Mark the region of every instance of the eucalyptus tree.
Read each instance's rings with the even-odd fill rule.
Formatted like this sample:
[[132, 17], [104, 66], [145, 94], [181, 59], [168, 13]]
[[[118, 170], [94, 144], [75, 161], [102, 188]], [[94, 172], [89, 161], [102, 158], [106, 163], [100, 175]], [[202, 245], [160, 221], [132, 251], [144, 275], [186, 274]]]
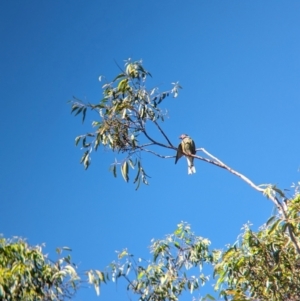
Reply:
[[[71, 263], [71, 258], [69, 254], [63, 257], [61, 256], [55, 261], [51, 261], [43, 251], [42, 246], [31, 246], [24, 240], [19, 238], [7, 239], [1, 236], [0, 241], [0, 300], [7, 301], [15, 301], [19, 300], [34, 301], [59, 301], [71, 299], [75, 294], [79, 287], [80, 279], [77, 273], [75, 265]], [[68, 252], [69, 248], [58, 248], [56, 253], [60, 254], [64, 250]]]
[[[115, 177], [119, 166], [125, 182], [129, 182], [130, 169], [135, 170], [134, 181], [137, 190], [141, 183], [148, 184], [148, 177], [141, 159], [141, 153], [149, 153], [161, 159], [167, 159], [184, 156], [191, 160], [200, 160], [223, 169], [236, 176], [274, 203], [277, 212], [256, 232], [252, 231], [249, 225], [245, 225], [243, 232], [239, 236], [236, 242], [223, 251], [210, 249], [210, 240], [194, 235], [188, 224], [180, 223], [174, 233], [161, 240], [152, 241], [151, 248], [153, 259], [144, 262], [135, 258], [127, 249], [120, 252], [117, 260], [110, 264], [107, 270], [92, 270], [88, 272], [89, 282], [93, 284], [98, 294], [101, 284], [111, 280], [115, 281], [123, 277], [128, 284], [127, 289], [138, 296], [139, 300], [146, 301], [178, 300], [185, 290], [192, 292], [207, 282], [208, 276], [202, 273], [194, 275], [190, 273], [193, 267], [201, 268], [205, 265], [212, 265], [215, 282], [215, 289], [224, 300], [285, 300], [289, 301], [300, 300], [300, 223], [299, 218], [300, 202], [299, 189], [297, 188], [293, 197], [289, 198], [277, 186], [270, 184], [258, 185], [243, 174], [235, 170], [203, 148], [185, 152], [186, 148], [181, 145], [175, 146], [163, 128], [166, 112], [160, 106], [167, 97], [177, 97], [181, 87], [178, 82], [173, 83], [169, 90], [160, 92], [158, 88], [147, 88], [146, 81], [151, 75], [143, 66], [142, 61], [127, 60], [124, 67], [116, 77], [103, 85], [103, 95], [101, 100], [96, 104], [85, 103], [76, 98], [71, 101], [72, 111], [76, 115], [82, 115], [83, 122], [88, 111], [96, 112], [96, 119], [91, 123], [92, 131], [74, 138], [76, 145], [81, 144], [84, 150], [81, 162], [87, 170], [90, 164], [92, 152], [101, 147], [108, 149], [115, 153], [116, 157], [110, 168]], [[210, 294], [202, 299], [214, 299]]]

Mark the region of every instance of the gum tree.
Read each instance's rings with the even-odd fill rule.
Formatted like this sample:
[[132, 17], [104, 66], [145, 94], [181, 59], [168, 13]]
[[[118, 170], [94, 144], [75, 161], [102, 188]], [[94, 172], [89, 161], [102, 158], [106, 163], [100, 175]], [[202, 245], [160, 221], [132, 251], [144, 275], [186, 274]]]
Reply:
[[[127, 289], [141, 301], [152, 301], [179, 300], [181, 295], [187, 290], [192, 294], [203, 286], [213, 276], [215, 282], [214, 289], [221, 299], [239, 301], [256, 300], [267, 301], [272, 300], [277, 301], [281, 300], [292, 301], [300, 300], [300, 256], [290, 236], [288, 227], [292, 227], [294, 236], [299, 240], [300, 234], [300, 194], [295, 193], [295, 197], [288, 201], [286, 210], [287, 218], [283, 218], [280, 214], [274, 215], [256, 232], [251, 230], [250, 225], [246, 224], [236, 242], [223, 250], [215, 250], [210, 248], [210, 241], [193, 233], [189, 225], [185, 223], [180, 223], [174, 233], [167, 235], [164, 239], [151, 241], [150, 249], [153, 256], [149, 261], [136, 257], [126, 249], [118, 253], [118, 258], [110, 264], [103, 270], [92, 270], [88, 272], [90, 282], [99, 294], [101, 285], [110, 281], [116, 282], [122, 279], [127, 283]], [[216, 300], [211, 293], [198, 300]], [[211, 266], [212, 273], [208, 275], [206, 266]]]
[[[60, 258], [54, 262], [48, 259], [46, 255], [42, 252], [42, 246], [30, 246], [25, 240], [18, 238], [10, 240], [2, 237], [0, 240], [0, 300], [7, 301], [25, 300], [30, 301], [58, 301], [71, 299], [77, 291], [79, 284], [79, 278], [76, 271], [76, 266], [72, 265], [70, 255]], [[64, 249], [69, 250], [67, 247], [61, 249], [57, 249], [57, 253], [61, 253]]]
[[[98, 293], [101, 285], [110, 279], [115, 281], [119, 278], [124, 278], [128, 283], [128, 289], [139, 296], [139, 300], [177, 300], [184, 290], [194, 291], [207, 281], [207, 274], [191, 275], [191, 267], [201, 267], [206, 263], [213, 267], [216, 284], [215, 289], [227, 300], [300, 300], [299, 281], [300, 254], [299, 235], [300, 224], [299, 220], [300, 198], [297, 189], [293, 198], [287, 198], [282, 190], [271, 184], [258, 185], [241, 173], [227, 165], [203, 148], [198, 148], [196, 155], [183, 154], [223, 169], [236, 176], [274, 203], [277, 211], [261, 228], [258, 232], [253, 232], [247, 224], [235, 243], [224, 251], [209, 249], [210, 240], [195, 236], [187, 224], [181, 223], [175, 231], [165, 239], [152, 242], [151, 248], [153, 255], [152, 260], [145, 262], [136, 261], [133, 255], [126, 250], [119, 253], [118, 260], [110, 265], [108, 270], [99, 271], [93, 270], [88, 273], [90, 283], [94, 284]], [[92, 152], [101, 147], [107, 148], [116, 154], [116, 159], [111, 166], [111, 170], [116, 177], [118, 165], [125, 181], [129, 182], [129, 169], [136, 170], [133, 182], [138, 190], [140, 183], [148, 184], [148, 179], [140, 154], [144, 152], [149, 153], [161, 159], [174, 158], [178, 148], [173, 145], [162, 125], [165, 119], [166, 112], [160, 108], [162, 103], [169, 96], [177, 97], [181, 86], [177, 83], [173, 83], [169, 91], [160, 92], [157, 88], [147, 88], [146, 81], [151, 75], [143, 66], [142, 61], [127, 60], [123, 69], [113, 80], [103, 84], [103, 98], [96, 104], [84, 103], [75, 97], [71, 102], [73, 114], [82, 116], [83, 122], [88, 111], [96, 112], [96, 119], [92, 123], [93, 131], [75, 138], [76, 146], [80, 143], [85, 150], [81, 162], [87, 170], [90, 164]], [[206, 298], [213, 299], [209, 294]]]

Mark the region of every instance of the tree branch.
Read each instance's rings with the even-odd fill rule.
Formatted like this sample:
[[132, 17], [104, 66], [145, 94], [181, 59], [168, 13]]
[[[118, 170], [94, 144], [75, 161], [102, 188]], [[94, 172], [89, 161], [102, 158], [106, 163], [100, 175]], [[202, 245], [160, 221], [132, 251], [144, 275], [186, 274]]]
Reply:
[[[203, 152], [208, 156], [220, 164], [217, 165], [227, 170], [233, 174], [234, 174], [239, 177], [253, 188], [258, 191], [263, 193], [264, 191], [265, 190], [256, 185], [248, 178], [242, 174], [234, 170], [225, 164], [220, 160], [212, 155], [207, 151], [203, 148], [198, 149]], [[278, 207], [276, 203], [275, 201], [276, 208], [277, 207]]]
[[158, 121], [153, 121], [154, 123], [158, 128], [161, 133], [165, 138], [169, 144], [170, 146], [174, 148], [174, 147], [170, 141], [167, 136], [161, 128], [157, 122]]
[[[204, 152], [204, 153], [215, 161], [208, 160], [195, 155], [191, 155], [191, 157], [194, 157], [198, 159], [203, 160], [209, 163], [211, 163], [227, 170], [240, 178], [249, 185], [253, 188], [259, 192], [263, 193], [265, 196], [265, 189], [262, 188], [256, 185], [248, 178], [242, 174], [234, 170], [225, 164], [220, 160], [212, 155], [207, 151], [203, 148], [201, 148], [198, 150]], [[267, 195], [267, 199], [268, 198], [273, 202], [276, 207], [282, 214], [285, 220], [288, 222], [287, 217], [286, 210], [282, 204], [276, 197], [277, 196]], [[293, 232], [290, 224], [288, 224], [288, 229], [289, 235], [296, 249], [298, 254], [300, 254], [300, 246]]]
[[159, 142], [155, 141], [154, 139], [150, 137], [146, 131], [145, 127], [144, 126], [142, 130], [141, 130], [144, 134], [150, 141], [156, 145], [166, 148], [170, 149], [174, 149], [176, 148], [172, 146], [168, 146]]
[[143, 151], [148, 152], [158, 157], [165, 159], [173, 158], [176, 156], [167, 156], [161, 155], [151, 150], [143, 148], [144, 147], [138, 147]]

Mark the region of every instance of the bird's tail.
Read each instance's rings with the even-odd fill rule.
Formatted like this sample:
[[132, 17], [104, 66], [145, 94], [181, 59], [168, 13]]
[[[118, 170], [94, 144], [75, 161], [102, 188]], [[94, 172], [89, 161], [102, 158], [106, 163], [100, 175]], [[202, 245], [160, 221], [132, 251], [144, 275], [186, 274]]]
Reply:
[[193, 164], [193, 158], [187, 157], [188, 167], [188, 174], [192, 174], [196, 173], [196, 170], [194, 165]]
[[192, 174], [196, 173], [196, 171], [195, 166], [189, 166], [188, 169], [188, 174]]

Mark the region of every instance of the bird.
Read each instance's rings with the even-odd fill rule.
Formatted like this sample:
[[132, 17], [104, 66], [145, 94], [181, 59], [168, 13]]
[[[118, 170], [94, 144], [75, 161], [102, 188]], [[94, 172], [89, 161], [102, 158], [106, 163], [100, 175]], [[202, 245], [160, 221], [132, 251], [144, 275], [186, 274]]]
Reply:
[[[182, 140], [180, 144], [178, 145], [176, 157], [175, 161], [175, 165], [179, 159], [184, 155], [186, 154], [188, 155], [190, 154], [195, 155], [196, 153], [196, 149], [195, 144], [191, 137], [190, 138], [187, 134], [183, 134], [178, 138]], [[186, 156], [188, 164], [188, 174], [192, 174], [197, 172], [196, 171], [193, 161], [194, 161], [194, 158], [192, 157]]]

